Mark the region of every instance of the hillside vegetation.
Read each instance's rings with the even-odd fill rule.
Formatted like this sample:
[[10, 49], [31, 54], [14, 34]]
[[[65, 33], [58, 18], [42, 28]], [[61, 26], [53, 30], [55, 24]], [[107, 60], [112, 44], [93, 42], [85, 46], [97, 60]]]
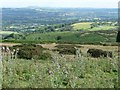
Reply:
[[2, 42], [0, 48], [1, 46], [2, 56], [0, 62], [0, 88], [30, 88], [28, 89], [35, 88], [116, 88], [120, 87], [119, 82], [118, 73], [119, 75], [118, 66], [118, 44], [116, 41], [118, 30], [118, 10], [113, 8], [104, 9], [82, 8], [47, 8], [31, 7], [26, 8], [3, 8], [2, 11], [2, 30], [0, 33], [2, 39], [0, 42]]
[[117, 32], [116, 30], [107, 31], [106, 29], [106, 31], [102, 31], [90, 32], [86, 31], [88, 32], [81, 32], [83, 31], [79, 32], [67, 32], [69, 31], [63, 32], [57, 32], [41, 33], [35, 33], [28, 35], [27, 35], [25, 40], [28, 41], [34, 41], [36, 43], [41, 43], [39, 42], [44, 43], [46, 42], [47, 43], [51, 42], [54, 43], [54, 42], [59, 43], [78, 43], [89, 44], [91, 43], [96, 44], [100, 44], [100, 42], [107, 43], [114, 43], [116, 42], [116, 38]]
[[[17, 59], [9, 59], [9, 57], [4, 56], [3, 65], [3, 73], [4, 77], [3, 78], [3, 82], [2, 87], [5, 88], [117, 88], [118, 86], [118, 67], [117, 65], [118, 61], [116, 55], [118, 54], [116, 53], [117, 49], [116, 47], [108, 47], [106, 46], [106, 50], [108, 50], [107, 48], [108, 48], [113, 51], [114, 51], [113, 58], [106, 57], [108, 58], [103, 57], [95, 58], [91, 58], [90, 56], [83, 52], [87, 47], [91, 47], [87, 45], [85, 49], [83, 45], [83, 47], [80, 47], [82, 51], [82, 57], [79, 57], [79, 58], [75, 55], [65, 55], [61, 56], [61, 55], [56, 53], [56, 51], [52, 51], [50, 50], [46, 52], [48, 52], [52, 55], [52, 59], [45, 59], [47, 60], [41, 59], [30, 59], [32, 60], [21, 59], [15, 58]], [[58, 45], [57, 47], [62, 48], [68, 48], [64, 45], [62, 46]], [[93, 46], [97, 48], [101, 48], [104, 50], [105, 47], [101, 46], [102, 47], [95, 46]], [[70, 46], [69, 44], [69, 48], [70, 48], [74, 45]]]

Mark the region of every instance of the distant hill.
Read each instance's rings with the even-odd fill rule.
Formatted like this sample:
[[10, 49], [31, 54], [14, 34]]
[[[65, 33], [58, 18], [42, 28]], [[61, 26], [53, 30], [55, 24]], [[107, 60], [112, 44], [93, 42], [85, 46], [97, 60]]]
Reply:
[[85, 8], [41, 8], [35, 7], [37, 8], [31, 7], [33, 8], [28, 7], [30, 8], [4, 8], [2, 9], [3, 21], [3, 25], [14, 24], [29, 24], [33, 23], [46, 24], [52, 24], [69, 23], [81, 21], [94, 21], [96, 17], [97, 18], [103, 21], [103, 20], [107, 21], [111, 20], [109, 21], [116, 21], [117, 19], [118, 14], [116, 13], [118, 12], [117, 9], [101, 9], [89, 8], [91, 9]]

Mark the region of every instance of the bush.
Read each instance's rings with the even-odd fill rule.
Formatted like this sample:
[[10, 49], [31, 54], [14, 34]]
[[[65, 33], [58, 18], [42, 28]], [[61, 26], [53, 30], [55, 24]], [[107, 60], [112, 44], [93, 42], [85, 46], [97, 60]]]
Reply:
[[68, 54], [69, 55], [74, 54], [75, 55], [76, 54], [76, 50], [73, 48], [65, 48], [61, 50], [60, 49], [59, 54]]
[[63, 38], [61, 36], [56, 36], [58, 37], [55, 39], [60, 40]]
[[29, 48], [27, 47], [32, 48], [41, 49], [45, 49], [40, 45], [31, 44], [27, 43], [25, 43], [21, 45], [16, 45], [12, 47], [11, 48], [11, 49], [15, 49], [19, 48], [20, 49], [25, 48]]
[[25, 48], [21, 48], [18, 52], [18, 58], [28, 59], [32, 59], [34, 55], [37, 55], [38, 57], [39, 53], [43, 52], [38, 50], [37, 49], [32, 47], [33, 48], [29, 47], [23, 47]]
[[51, 59], [52, 58], [50, 53], [42, 53], [41, 56], [40, 54], [38, 58], [44, 60]]
[[20, 48], [19, 49], [17, 56], [18, 58], [27, 59], [33, 59], [31, 58], [36, 59], [44, 59], [44, 60], [51, 57], [51, 55], [47, 53], [43, 53], [44, 48], [42, 46], [33, 44], [25, 44], [21, 45], [17, 45], [12, 47], [12, 49]]
[[112, 58], [113, 56], [112, 52], [110, 51], [104, 51], [100, 49], [90, 49], [86, 52], [92, 56], [92, 57], [97, 58], [102, 56], [103, 57], [107, 57], [107, 56]]
[[74, 54], [75, 56], [76, 52], [76, 49], [73, 47], [81, 48], [83, 46], [79, 46], [72, 44], [74, 45], [58, 45], [54, 47], [57, 47], [59, 49], [54, 49], [54, 51], [58, 51], [60, 55], [61, 54], [66, 54], [70, 55]]

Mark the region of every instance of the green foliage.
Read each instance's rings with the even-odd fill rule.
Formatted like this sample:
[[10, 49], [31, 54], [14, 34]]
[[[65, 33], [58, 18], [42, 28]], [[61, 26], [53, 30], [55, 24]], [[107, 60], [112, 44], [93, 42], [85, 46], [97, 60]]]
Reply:
[[24, 39], [24, 35], [22, 34], [16, 33], [12, 33], [4, 36], [3, 34], [3, 39], [6, 40], [19, 40]]
[[[98, 31], [82, 32], [68, 32], [70, 31], [64, 32], [58, 32], [42, 33], [43, 34], [39, 33], [31, 34], [26, 37], [26, 41], [33, 41], [38, 43], [42, 43], [40, 42], [45, 43], [46, 41], [46, 43], [50, 42], [55, 43], [68, 43], [70, 44], [75, 43], [90, 44], [100, 44], [100, 42], [108, 43], [106, 42], [112, 43], [116, 42], [116, 35], [117, 33], [113, 30], [109, 31], [105, 30], [107, 31]], [[35, 39], [37, 38], [41, 38], [39, 40]]]
[[4, 67], [3, 76], [4, 74], [3, 80], [4, 78], [3, 84], [3, 88], [118, 88], [118, 71], [117, 62], [118, 64], [117, 58], [114, 57], [113, 59], [107, 58], [101, 58], [95, 59], [88, 57], [76, 58], [71, 58], [72, 60], [71, 62], [67, 59], [65, 57], [61, 57], [60, 55], [53, 53], [52, 59], [50, 59], [50, 61], [29, 60], [20, 59], [10, 60], [6, 60], [9, 58], [4, 58], [3, 63]]
[[6, 39], [5, 41], [3, 38], [3, 42], [9, 42], [24, 43], [60, 43], [79, 44], [79, 43], [84, 44], [100, 44], [100, 42], [103, 43], [115, 43], [116, 41], [117, 34], [117, 30], [108, 30], [92, 31], [86, 31], [80, 30], [82, 31], [68, 31], [60, 32], [58, 31], [54, 32], [38, 33], [40, 32], [30, 33], [25, 36], [27, 37], [23, 36], [18, 36], [14, 38], [10, 39]]
[[21, 44], [23, 45], [18, 45], [11, 47], [11, 49], [15, 49], [19, 48], [18, 55], [17, 54], [18, 58], [27, 59], [41, 59], [45, 60], [51, 57], [52, 56], [48, 53], [44, 53], [43, 51], [44, 49], [42, 46], [33, 44]]
[[76, 53], [76, 52], [75, 48], [66, 48], [59, 50], [59, 54], [66, 54], [71, 55], [71, 54], [75, 55]]
[[37, 57], [39, 58], [37, 59], [44, 60], [51, 59], [52, 58], [50, 53], [43, 53]]
[[60, 40], [63, 38], [61, 36], [56, 36], [58, 37], [55, 39]]
[[64, 54], [71, 55], [75, 55], [76, 53], [76, 49], [73, 47], [81, 48], [83, 46], [73, 45], [75, 44], [71, 45], [64, 45], [60, 44], [56, 46], [54, 46], [58, 48], [54, 50], [56, 50], [60, 53], [58, 54]]
[[56, 46], [54, 46], [58, 48], [54, 50], [59, 52], [59, 54], [63, 54], [74, 55], [76, 54], [76, 50], [75, 47], [80, 48], [83, 46], [73, 45], [75, 44], [72, 45], [68, 45], [60, 44]]

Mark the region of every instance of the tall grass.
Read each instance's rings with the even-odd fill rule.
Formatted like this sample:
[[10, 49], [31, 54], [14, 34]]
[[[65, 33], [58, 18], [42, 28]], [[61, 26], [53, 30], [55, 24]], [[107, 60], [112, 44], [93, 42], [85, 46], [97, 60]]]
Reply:
[[89, 56], [85, 56], [84, 54], [81, 58], [79, 58], [76, 56], [72, 58], [71, 59], [71, 60], [66, 59], [66, 56], [62, 55], [62, 56], [58, 54], [52, 53], [52, 59], [50, 60], [30, 60], [18, 59], [8, 60], [6, 57], [3, 61], [3, 82], [2, 87], [5, 88], [117, 88], [118, 78], [118, 69], [117, 62], [118, 64], [117, 57], [112, 58], [114, 59], [109, 58], [105, 58], [101, 57], [96, 59]]

